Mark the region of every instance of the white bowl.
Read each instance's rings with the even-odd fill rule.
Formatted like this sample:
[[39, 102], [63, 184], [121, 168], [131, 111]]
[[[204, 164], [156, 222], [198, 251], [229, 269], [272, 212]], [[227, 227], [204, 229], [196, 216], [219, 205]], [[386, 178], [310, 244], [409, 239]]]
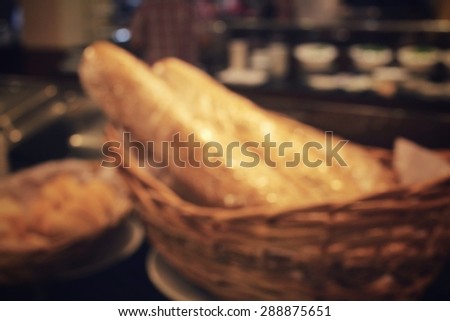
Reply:
[[358, 69], [365, 71], [370, 71], [377, 67], [384, 66], [392, 62], [393, 58], [393, 54], [392, 50], [387, 47], [383, 46], [368, 44], [358, 44], [350, 47], [349, 52], [350, 57], [351, 57]]
[[325, 71], [329, 69], [331, 65], [338, 55], [338, 51], [336, 47], [332, 45], [323, 43], [308, 43], [297, 46], [294, 50], [294, 55], [301, 64], [304, 69], [308, 71]]
[[258, 86], [263, 84], [267, 82], [269, 77], [268, 72], [264, 70], [248, 69], [233, 69], [229, 68], [218, 73], [217, 78], [222, 82], [226, 84], [232, 85], [251, 86]]
[[430, 70], [433, 66], [439, 62], [440, 54], [439, 50], [435, 47], [421, 46], [406, 46], [401, 48], [400, 48], [397, 54], [397, 58], [402, 65], [411, 71], [416, 72], [426, 72]]

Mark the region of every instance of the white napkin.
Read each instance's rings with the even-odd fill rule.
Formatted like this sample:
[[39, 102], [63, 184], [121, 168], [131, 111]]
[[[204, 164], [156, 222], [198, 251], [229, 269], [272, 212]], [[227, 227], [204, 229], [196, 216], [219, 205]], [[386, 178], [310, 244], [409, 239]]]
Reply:
[[393, 164], [394, 168], [398, 174], [401, 184], [407, 186], [412, 184], [425, 182], [445, 177], [450, 175], [450, 164], [437, 153], [416, 144], [404, 138], [399, 138], [395, 140], [394, 151], [394, 155]]

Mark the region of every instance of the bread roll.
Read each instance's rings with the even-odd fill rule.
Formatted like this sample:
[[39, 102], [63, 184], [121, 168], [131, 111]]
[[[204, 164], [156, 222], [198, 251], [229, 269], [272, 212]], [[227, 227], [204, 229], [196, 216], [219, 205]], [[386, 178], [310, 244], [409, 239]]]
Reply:
[[[131, 132], [135, 138], [143, 142], [152, 141], [154, 146], [151, 157], [159, 160], [168, 156], [169, 166], [164, 170], [173, 178], [174, 186], [191, 192], [183, 196], [204, 205], [223, 207], [260, 206], [279, 206], [283, 207], [302, 206], [333, 200], [346, 200], [387, 188], [393, 183], [390, 173], [368, 155], [362, 148], [349, 144], [344, 147], [341, 154], [349, 166], [342, 167], [335, 164], [329, 168], [325, 165], [313, 168], [302, 164], [288, 169], [285, 162], [294, 160], [295, 152], [302, 151], [302, 145], [310, 141], [325, 144], [325, 134], [320, 131], [282, 116], [265, 111], [248, 100], [229, 91], [201, 71], [174, 58], [162, 60], [152, 68], [125, 51], [107, 42], [98, 42], [86, 49], [79, 70], [80, 77], [85, 90], [105, 111], [113, 121]], [[187, 141], [190, 134], [194, 134], [201, 147], [210, 142], [218, 143], [224, 149], [233, 144], [240, 146], [249, 141], [259, 144], [248, 149], [253, 153], [251, 158], [237, 147], [231, 155], [213, 158], [222, 162], [220, 166], [208, 166], [202, 161], [205, 154], [202, 148], [195, 149], [194, 158], [201, 161], [199, 166], [177, 167], [172, 148], [166, 156], [162, 147], [162, 142], [172, 142], [177, 132], [181, 141]], [[292, 142], [292, 148], [284, 149], [284, 155], [280, 155], [276, 148], [272, 148], [270, 155], [271, 164], [264, 160], [266, 149], [261, 145], [267, 134], [279, 146], [284, 142]], [[311, 149], [310, 159], [325, 160], [324, 150]], [[181, 158], [187, 160], [190, 154], [185, 150], [180, 150]], [[253, 161], [259, 162], [257, 166], [244, 167], [241, 162], [249, 163]], [[338, 139], [334, 137], [334, 144], [338, 143]]]
[[[24, 254], [36, 251], [49, 251], [55, 248], [72, 244], [99, 234], [116, 225], [127, 215], [132, 208], [129, 192], [117, 170], [101, 168], [96, 162], [80, 160], [69, 160], [47, 162], [8, 176], [0, 182], [0, 256], [10, 254]], [[0, 271], [3, 266], [0, 258]]]

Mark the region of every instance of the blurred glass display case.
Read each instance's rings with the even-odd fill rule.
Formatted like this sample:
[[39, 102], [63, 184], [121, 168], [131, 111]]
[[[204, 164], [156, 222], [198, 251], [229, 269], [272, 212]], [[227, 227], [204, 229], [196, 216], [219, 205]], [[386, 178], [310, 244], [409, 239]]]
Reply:
[[[255, 100], [264, 106], [288, 113], [312, 125], [334, 131], [349, 138], [366, 144], [390, 147], [396, 136], [404, 136], [430, 147], [449, 147], [450, 127], [450, 20], [393, 20], [344, 18], [333, 20], [313, 20], [307, 18], [285, 22], [256, 19], [244, 19], [213, 22], [211, 30], [221, 42], [211, 63], [207, 65], [209, 72], [233, 89]], [[282, 65], [285, 73], [274, 72]], [[238, 81], [244, 77], [253, 81]], [[278, 49], [284, 47], [284, 56]]]

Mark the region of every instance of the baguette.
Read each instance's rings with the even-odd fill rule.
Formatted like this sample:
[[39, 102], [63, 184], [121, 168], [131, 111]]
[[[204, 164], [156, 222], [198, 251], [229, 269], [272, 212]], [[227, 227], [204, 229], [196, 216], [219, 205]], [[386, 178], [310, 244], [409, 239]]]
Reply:
[[[205, 122], [217, 119], [217, 125], [221, 131], [225, 132], [244, 141], [260, 141], [268, 133], [279, 145], [283, 142], [293, 142], [293, 148], [287, 149], [283, 155], [273, 153], [272, 157], [277, 158], [280, 164], [285, 164], [294, 158], [294, 153], [302, 150], [302, 146], [310, 142], [317, 142], [324, 147], [327, 143], [324, 132], [281, 115], [262, 109], [251, 101], [229, 90], [204, 72], [176, 58], [166, 58], [159, 61], [153, 66], [153, 70], [167, 83], [169, 87], [192, 106], [197, 106], [190, 113], [195, 113], [195, 117]], [[317, 167], [303, 166], [290, 167], [280, 166], [276, 169], [288, 179], [293, 177], [298, 191], [304, 188], [314, 188], [324, 196], [328, 198], [336, 197], [340, 199], [352, 198], [363, 193], [371, 193], [386, 190], [395, 185], [392, 173], [384, 167], [363, 148], [355, 144], [347, 143], [339, 153], [349, 166], [342, 166], [335, 161], [331, 166], [326, 166], [326, 149], [310, 149], [311, 159], [323, 161], [322, 166]], [[334, 135], [332, 142], [334, 146], [344, 139]]]
[[[197, 134], [196, 139], [201, 141], [202, 145], [207, 142], [204, 136], [207, 132], [211, 139], [223, 146], [228, 143], [225, 135], [215, 128], [215, 122], [199, 124], [194, 115], [190, 112], [191, 107], [181, 99], [147, 65], [120, 48], [106, 42], [97, 42], [85, 50], [79, 69], [80, 78], [83, 86], [92, 99], [98, 103], [114, 122], [119, 124], [132, 133], [134, 138], [143, 142], [151, 141], [154, 145], [152, 158], [160, 160], [165, 156], [162, 147], [162, 143], [173, 141], [174, 135], [179, 134], [181, 140], [186, 141], [191, 133]], [[174, 156], [173, 151], [169, 150], [169, 166], [165, 169], [174, 179], [174, 185], [180, 184], [183, 190], [189, 190], [189, 195], [183, 195], [186, 199], [198, 201], [203, 205], [223, 207], [236, 207], [271, 204], [286, 206], [299, 197], [292, 183], [283, 179], [279, 174], [270, 167], [262, 166], [251, 168], [221, 166], [214, 168], [205, 166], [202, 161], [199, 167], [187, 166], [182, 168], [173, 163]], [[233, 156], [234, 163], [238, 163], [243, 156], [236, 152]], [[195, 158], [202, 160], [201, 150], [197, 148]], [[187, 159], [187, 154], [183, 153], [180, 158]], [[304, 198], [310, 202], [311, 198]]]
[[[295, 152], [301, 150], [301, 145], [309, 141], [325, 142], [324, 133], [284, 117], [264, 111], [248, 100], [229, 91], [202, 72], [174, 58], [165, 59], [150, 67], [125, 51], [107, 42], [97, 42], [85, 50], [79, 69], [80, 80], [86, 91], [110, 117], [113, 121], [132, 133], [134, 138], [142, 142], [154, 142], [150, 157], [160, 160], [168, 156], [169, 166], [162, 171], [172, 178], [174, 188], [188, 192], [181, 196], [206, 206], [231, 207], [254, 206], [279, 206], [283, 207], [304, 206], [332, 200], [346, 200], [368, 193], [388, 188], [393, 182], [389, 172], [385, 170], [362, 149], [353, 145], [347, 145], [344, 157], [349, 157], [350, 167], [330, 166], [308, 167], [301, 164], [292, 169], [283, 166], [285, 161], [292, 160]], [[277, 167], [271, 167], [262, 161], [255, 167], [241, 167], [240, 162], [249, 160], [238, 151], [232, 153], [232, 166], [224, 166], [228, 159], [218, 157], [223, 163], [217, 167], [206, 166], [203, 161], [197, 166], [179, 167], [174, 162], [174, 152], [170, 149], [166, 156], [161, 143], [173, 141], [175, 134], [179, 134], [180, 140], [187, 141], [190, 134], [194, 134], [202, 147], [211, 140], [227, 147], [230, 143], [262, 142], [267, 134], [271, 134], [271, 140], [280, 143], [293, 141], [294, 148], [281, 156], [273, 149], [269, 159], [277, 161]], [[312, 159], [325, 159], [324, 151], [312, 150]], [[264, 156], [264, 150], [259, 146], [252, 149], [260, 161]], [[205, 155], [200, 148], [195, 150], [194, 158], [201, 161]], [[186, 159], [190, 156], [186, 150], [180, 150], [181, 158]]]

